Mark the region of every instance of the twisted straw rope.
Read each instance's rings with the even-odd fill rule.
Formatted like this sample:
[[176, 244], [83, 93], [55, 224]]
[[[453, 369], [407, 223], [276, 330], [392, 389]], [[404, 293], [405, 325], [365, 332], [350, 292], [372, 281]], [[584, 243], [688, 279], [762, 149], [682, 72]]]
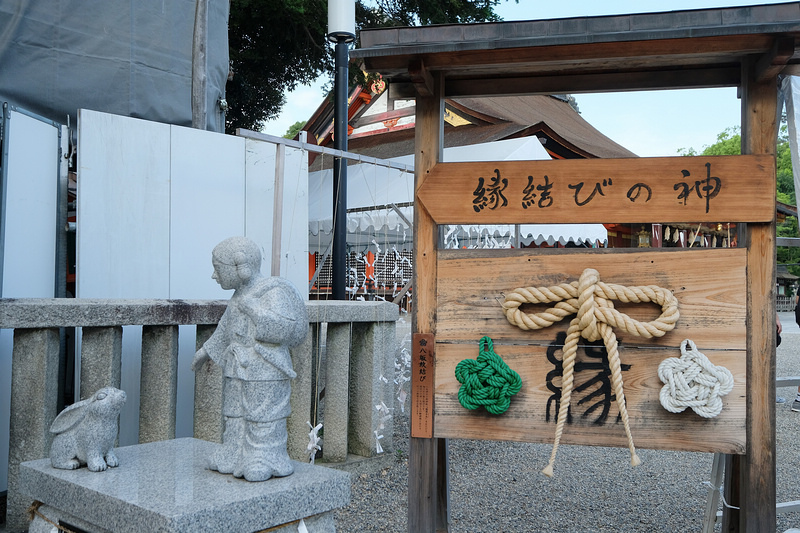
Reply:
[[[536, 287], [519, 288], [507, 295], [502, 305], [505, 316], [511, 324], [525, 330], [544, 329], [572, 314], [577, 315], [570, 322], [563, 350], [562, 394], [558, 412], [555, 440], [549, 463], [542, 472], [550, 478], [553, 474], [553, 467], [558, 447], [566, 420], [573, 386], [578, 340], [582, 337], [591, 342], [602, 338], [607, 351], [613, 387], [619, 412], [625, 428], [633, 467], [641, 463], [634, 446], [625, 401], [617, 340], [612, 328], [616, 327], [634, 335], [646, 338], [660, 337], [674, 328], [679, 316], [677, 301], [671, 291], [654, 285], [629, 287], [601, 282], [597, 271], [588, 267], [583, 272], [578, 281], [549, 287]], [[639, 322], [614, 309], [612, 299], [627, 303], [655, 303], [661, 306], [662, 314], [653, 322]], [[525, 303], [537, 304], [554, 302], [554, 306], [541, 313], [525, 313], [519, 309]]]

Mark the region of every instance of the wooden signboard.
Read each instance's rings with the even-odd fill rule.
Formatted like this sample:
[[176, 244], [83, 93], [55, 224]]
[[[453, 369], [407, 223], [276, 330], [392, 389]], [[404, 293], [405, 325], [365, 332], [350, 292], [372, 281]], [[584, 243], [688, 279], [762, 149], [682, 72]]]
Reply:
[[[647, 339], [617, 331], [625, 395], [635, 445], [645, 448], [745, 453], [746, 304], [745, 249], [675, 250], [636, 252], [623, 249], [559, 253], [566, 250], [488, 250], [466, 254], [458, 250], [439, 253], [435, 436], [541, 442], [552, 442], [561, 388], [561, 363], [566, 329], [572, 316], [542, 330], [524, 331], [510, 324], [500, 308], [503, 297], [518, 287], [546, 287], [577, 280], [586, 266], [598, 270], [603, 281], [628, 287], [654, 285], [672, 290], [679, 301], [680, 317], [674, 330], [658, 339]], [[581, 340], [578, 350], [571, 418], [562, 439], [563, 443], [622, 446], [628, 442], [617, 412], [604, 343]], [[731, 370], [735, 380], [734, 390], [723, 398], [724, 409], [718, 417], [705, 420], [689, 409], [676, 415], [667, 411], [659, 404], [659, 393], [663, 385], [657, 374], [658, 365], [666, 358], [681, 356], [680, 343], [690, 338], [713, 363]], [[463, 358], [477, 359], [479, 339], [485, 334], [493, 339], [495, 351], [522, 377], [522, 390], [511, 399], [511, 407], [504, 415], [492, 416], [483, 409], [469, 411], [459, 404], [455, 367]], [[624, 305], [614, 301], [615, 308], [641, 323], [656, 318], [662, 310], [652, 302]], [[544, 311], [549, 305], [530, 306], [529, 312]]]
[[[508, 322], [501, 306], [505, 297], [519, 287], [551, 287], [578, 280], [585, 268], [595, 269], [603, 282], [627, 287], [658, 286], [673, 293], [681, 315], [673, 330], [658, 338], [645, 338], [617, 328], [624, 391], [632, 436], [637, 447], [742, 454], [746, 451], [748, 340], [748, 252], [745, 248], [689, 249], [627, 249], [438, 250], [436, 266], [436, 319], [434, 341], [435, 361], [434, 389], [424, 393], [433, 397], [434, 412], [413, 408], [412, 437], [427, 437], [432, 424], [434, 437], [553, 442], [561, 389], [563, 346], [571, 316], [542, 329], [526, 331]], [[774, 159], [768, 156], [716, 157], [435, 164], [418, 190], [418, 199], [436, 224], [475, 223], [565, 223], [588, 222], [627, 223], [770, 222], [774, 217], [774, 192], [763, 184], [774, 183]], [[580, 339], [570, 413], [561, 442], [584, 445], [626, 446], [627, 441], [612, 389], [607, 354], [602, 342]], [[658, 400], [662, 385], [657, 368], [664, 359], [681, 357], [680, 346], [688, 338], [712, 363], [728, 369], [735, 379], [732, 391], [723, 397], [723, 410], [716, 418], [704, 418], [689, 409], [677, 414], [666, 411]], [[522, 378], [522, 386], [503, 415], [491, 415], [484, 409], [468, 410], [459, 403], [455, 366], [464, 359], [477, 359], [481, 337], [491, 337], [495, 351]], [[658, 304], [612, 302], [615, 308], [635, 321], [650, 322], [662, 312]], [[538, 313], [556, 304], [525, 305], [525, 312]]]
[[774, 170], [774, 157], [763, 155], [739, 156], [646, 158], [639, 159], [598, 159], [464, 163], [439, 163], [432, 169], [420, 187], [418, 198], [437, 224], [589, 223], [768, 222], [774, 218], [774, 192], [765, 187], [759, 177]]

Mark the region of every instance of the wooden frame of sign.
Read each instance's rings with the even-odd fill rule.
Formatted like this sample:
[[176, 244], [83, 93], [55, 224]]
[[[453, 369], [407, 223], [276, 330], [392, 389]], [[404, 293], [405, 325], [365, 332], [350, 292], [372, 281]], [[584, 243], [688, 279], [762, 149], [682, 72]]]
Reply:
[[[603, 281], [628, 287], [658, 285], [675, 293], [681, 314], [677, 327], [662, 337], [649, 340], [619, 332], [627, 404], [636, 444], [650, 448], [744, 454], [746, 441], [747, 249], [725, 248], [625, 249], [439, 250], [435, 267], [436, 287], [435, 377], [432, 389], [434, 410], [425, 402], [413, 403], [414, 437], [421, 436], [552, 442], [560, 388], [558, 367], [568, 319], [543, 330], [523, 331], [507, 322], [501, 306], [504, 296], [518, 287], [545, 287], [577, 280], [586, 267], [597, 269]], [[762, 155], [719, 157], [457, 163], [435, 164], [417, 190], [418, 204], [429, 214], [434, 224], [592, 223], [727, 222], [770, 223], [775, 213], [774, 192], [763, 185], [775, 179], [774, 158]], [[724, 398], [724, 411], [714, 419], [702, 418], [689, 410], [677, 415], [664, 410], [659, 402], [658, 364], [667, 357], [680, 357], [681, 340], [690, 338], [714, 364], [724, 366], [736, 376], [734, 390]], [[591, 348], [579, 360], [575, 386], [580, 393], [572, 404], [573, 418], [563, 437], [564, 443], [624, 446], [628, 441], [617, 419], [609, 373], [600, 360], [589, 361]], [[478, 357], [478, 341], [484, 334], [493, 338], [496, 350], [522, 377], [523, 387], [505, 416], [492, 416], [484, 410], [467, 410], [459, 404], [455, 367], [461, 359]], [[626, 305], [615, 302], [616, 308], [638, 321], [652, 320], [660, 312], [655, 304]], [[430, 337], [419, 348], [418, 372], [424, 372]]]
[[[508, 324], [499, 309], [502, 293], [524, 286], [548, 286], [575, 280], [587, 265], [597, 269], [603, 282], [625, 285], [654, 284], [674, 292], [682, 314], [675, 329], [656, 341], [645, 341], [621, 332], [624, 389], [631, 415], [632, 437], [639, 447], [717, 451], [726, 453], [725, 498], [731, 506], [723, 509], [722, 531], [773, 531], [776, 525], [775, 398], [775, 154], [777, 135], [777, 76], [800, 73], [800, 13], [795, 2], [743, 7], [479, 24], [361, 30], [361, 47], [351, 54], [362, 59], [366, 71], [380, 73], [388, 82], [389, 99], [415, 99], [415, 188], [412, 413], [409, 461], [408, 532], [448, 531], [448, 437], [460, 437], [552, 442], [555, 424], [547, 420], [547, 373], [542, 363], [564, 324], [558, 323], [538, 332], [523, 331]], [[734, 158], [676, 158], [498, 163], [442, 164], [444, 99], [467, 98], [736, 86], [741, 100], [742, 155]], [[439, 225], [455, 223], [600, 222], [609, 223], [738, 222], [737, 249], [695, 250], [534, 250], [474, 251], [437, 249]], [[691, 338], [713, 363], [730, 368], [736, 380], [718, 418], [702, 421], [692, 412], [666, 413], [656, 400], [656, 363], [675, 355], [683, 338]], [[481, 335], [492, 335], [495, 349], [524, 379], [523, 389], [499, 418], [467, 410], [456, 403], [453, 370], [458, 360], [476, 357]], [[588, 427], [578, 419], [565, 428], [564, 443], [622, 445], [622, 430], [611, 406], [604, 424]], [[651, 303], [625, 306], [631, 317], [649, 320], [659, 313]], [[556, 143], [590, 141], [584, 137], [568, 139], [554, 131]], [[522, 133], [508, 128], [501, 139]], [[664, 109], [680, 117], [681, 109]], [[585, 156], [602, 155], [586, 148]]]
[[[743, 508], [741, 524], [774, 524], [775, 268], [775, 201], [776, 81], [754, 82], [750, 66], [743, 66], [743, 156], [715, 157], [467, 163], [441, 163], [444, 77], [434, 77], [430, 96], [417, 96], [414, 323], [411, 428], [409, 531], [447, 530], [447, 438], [459, 438], [553, 442], [555, 417], [548, 373], [554, 369], [552, 358], [567, 324], [556, 324], [544, 330], [524, 331], [509, 324], [500, 308], [503, 295], [518, 287], [547, 286], [577, 280], [585, 267], [596, 268], [604, 282], [630, 286], [654, 284], [673, 291], [679, 302], [681, 317], [676, 328], [659, 339], [646, 340], [623, 334], [621, 356], [625, 392], [635, 445], [644, 448], [729, 453], [728, 481]], [[562, 223], [599, 223], [735, 222], [740, 223], [739, 248], [707, 249], [437, 250], [438, 227], [443, 224]], [[659, 403], [658, 364], [667, 357], [680, 357], [680, 341], [690, 338], [713, 363], [730, 369], [736, 381], [732, 392], [724, 398], [724, 409], [716, 419], [701, 418], [690, 410], [677, 414], [666, 412]], [[478, 356], [478, 341], [483, 334], [494, 338], [495, 349], [522, 377], [523, 387], [502, 417], [465, 409], [458, 403], [454, 368], [460, 360]], [[575, 415], [563, 434], [563, 444], [626, 446], [626, 438], [615, 407], [603, 404]], [[655, 305], [617, 306], [635, 320], [652, 320], [660, 312]], [[727, 521], [738, 526], [740, 516], [728, 512]], [[576, 388], [591, 378], [576, 377]], [[411, 512], [412, 501], [421, 506]]]

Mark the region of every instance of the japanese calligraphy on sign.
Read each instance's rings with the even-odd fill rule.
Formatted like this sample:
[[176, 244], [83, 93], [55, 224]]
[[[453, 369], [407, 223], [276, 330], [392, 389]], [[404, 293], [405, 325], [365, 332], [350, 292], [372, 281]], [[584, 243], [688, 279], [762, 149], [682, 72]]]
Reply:
[[718, 156], [607, 160], [522, 161], [483, 163], [441, 163], [435, 167], [420, 188], [417, 196], [438, 223], [528, 223], [624, 222], [735, 221], [750, 222], [769, 221], [775, 215], [767, 180], [774, 180], [774, 162], [766, 156]]
[[433, 399], [434, 389], [433, 378], [435, 337], [431, 334], [424, 334], [414, 333], [412, 340], [412, 407], [413, 419], [412, 435], [416, 437], [431, 438], [433, 430]]

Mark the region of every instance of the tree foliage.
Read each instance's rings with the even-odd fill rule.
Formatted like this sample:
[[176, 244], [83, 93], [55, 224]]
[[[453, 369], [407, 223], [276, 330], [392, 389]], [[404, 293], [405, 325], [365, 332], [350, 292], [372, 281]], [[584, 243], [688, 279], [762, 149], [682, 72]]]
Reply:
[[229, 22], [229, 48], [231, 73], [226, 86], [226, 96], [229, 106], [226, 116], [226, 131], [231, 134], [237, 128], [259, 130], [265, 121], [276, 117], [285, 101], [284, 93], [300, 84], [313, 82], [323, 71], [331, 68], [331, 55], [325, 40], [327, 25], [327, 0], [231, 0]]
[[[231, 75], [226, 86], [226, 97], [229, 107], [226, 116], [226, 132], [233, 133], [236, 128], [259, 130], [266, 120], [277, 117], [285, 101], [284, 94], [298, 85], [312, 82], [325, 72], [331, 72], [333, 64], [332, 49], [327, 42], [327, 0], [231, 0], [229, 23], [229, 47]], [[499, 20], [493, 8], [502, 0], [356, 0], [356, 29], [366, 28], [475, 22]], [[360, 73], [359, 69], [351, 67], [351, 73]]]
[[737, 155], [741, 153], [741, 136], [739, 126], [727, 128], [722, 132], [717, 135], [717, 140], [714, 144], [705, 146], [703, 150], [699, 153], [693, 148], [683, 148], [678, 150], [679, 155], [686, 156], [691, 156], [704, 155], [708, 156], [723, 155]]
[[[776, 173], [777, 201], [795, 206], [797, 204], [792, 171], [790, 148], [787, 125], [783, 121], [779, 133], [776, 154]], [[703, 155], [707, 156], [722, 155], [737, 155], [741, 153], [741, 138], [739, 126], [726, 129], [717, 136], [717, 142], [707, 146], [699, 153], [693, 148], [679, 149], [679, 154], [685, 156], [692, 156]], [[777, 260], [779, 264], [788, 264], [788, 269], [792, 274], [800, 275], [800, 248], [788, 247], [777, 247]], [[788, 216], [783, 223], [778, 225], [776, 230], [779, 237], [798, 237], [798, 221], [796, 217]]]
[[361, 5], [367, 16], [360, 21], [367, 24], [360, 27], [409, 26], [443, 24], [468, 23], [500, 20], [493, 8], [498, 4], [500, 0], [374, 0], [370, 2], [359, 1], [356, 6]]
[[305, 125], [307, 121], [297, 121], [289, 127], [287, 131], [282, 137], [289, 139], [294, 139], [297, 134], [302, 130]]

